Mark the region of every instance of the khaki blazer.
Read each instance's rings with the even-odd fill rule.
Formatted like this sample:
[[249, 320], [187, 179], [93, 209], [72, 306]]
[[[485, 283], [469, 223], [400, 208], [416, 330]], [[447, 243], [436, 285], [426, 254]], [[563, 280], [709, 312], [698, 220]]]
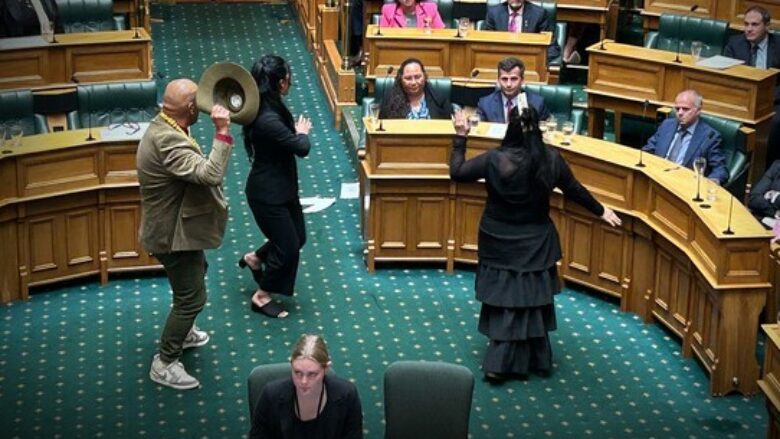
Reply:
[[229, 161], [232, 145], [215, 139], [209, 156], [205, 158], [200, 148], [192, 144], [187, 136], [171, 127], [157, 115], [151, 122], [139, 145], [136, 158], [138, 175], [140, 185], [142, 213], [140, 231], [140, 242], [150, 253], [166, 253], [178, 251], [211, 249], [219, 246], [223, 238], [227, 219], [227, 205], [221, 186]]

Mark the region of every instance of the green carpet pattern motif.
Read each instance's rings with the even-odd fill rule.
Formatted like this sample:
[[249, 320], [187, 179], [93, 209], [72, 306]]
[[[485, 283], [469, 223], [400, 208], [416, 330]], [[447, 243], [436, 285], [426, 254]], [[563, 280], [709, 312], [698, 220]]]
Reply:
[[[707, 374], [695, 360], [680, 358], [680, 342], [656, 325], [646, 325], [603, 297], [566, 289], [556, 300], [559, 328], [552, 336], [555, 366], [553, 376], [491, 386], [482, 382], [479, 367], [487, 342], [476, 330], [479, 307], [473, 296], [474, 272], [466, 266], [449, 275], [442, 267], [385, 265], [368, 275], [363, 262], [358, 200], [339, 200], [327, 210], [306, 216], [307, 236], [295, 296], [284, 301], [292, 313], [287, 320], [271, 320], [249, 311], [249, 299], [254, 287], [250, 276], [236, 267], [238, 256], [263, 242], [242, 192], [249, 167], [237, 127], [232, 128], [237, 140], [225, 186], [230, 201], [230, 218], [223, 247], [208, 253], [209, 302], [197, 323], [212, 336], [207, 346], [185, 352], [182, 363], [203, 385], [199, 389], [181, 392], [159, 386], [148, 380], [148, 370], [170, 302], [167, 280], [160, 274], [113, 277], [106, 287], [91, 279], [34, 291], [29, 301], [0, 306], [0, 436], [10, 438], [147, 437], [240, 438], [249, 428], [245, 378], [255, 365], [287, 361], [292, 344], [302, 332], [322, 333], [329, 343], [336, 373], [357, 383], [363, 405], [366, 438], [383, 438], [383, 372], [390, 363], [403, 359], [439, 360], [465, 365], [477, 376], [470, 428], [472, 438], [544, 437], [645, 438], [763, 438], [768, 422], [762, 396], [709, 398]], [[293, 67], [293, 88], [287, 101], [294, 115], [304, 113], [314, 120], [312, 153], [299, 163], [302, 196], [338, 197], [341, 183], [358, 180], [342, 136], [337, 132], [293, 12], [287, 5], [207, 4], [153, 7], [153, 16], [165, 19], [153, 28], [155, 67], [168, 79], [185, 76], [195, 78], [212, 62], [230, 60], [249, 68], [258, 55], [274, 52], [287, 58]], [[192, 131], [201, 144], [208, 146], [213, 130], [206, 114]]]

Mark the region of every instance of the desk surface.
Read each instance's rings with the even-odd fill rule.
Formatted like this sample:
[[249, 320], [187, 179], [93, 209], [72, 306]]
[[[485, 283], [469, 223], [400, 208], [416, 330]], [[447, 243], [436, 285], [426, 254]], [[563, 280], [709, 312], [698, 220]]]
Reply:
[[151, 38], [144, 28], [138, 28], [138, 38], [134, 38], [136, 35], [136, 30], [74, 33], [55, 34], [57, 43], [51, 43], [47, 41], [40, 35], [11, 38], [4, 38], [0, 39], [0, 51], [7, 51], [40, 48], [46, 48], [62, 46], [75, 46], [109, 44], [125, 41], [151, 41]]
[[111, 129], [107, 127], [93, 127], [91, 133], [94, 140], [87, 140], [90, 130], [86, 129], [70, 130], [22, 137], [22, 145], [17, 148], [2, 147], [2, 151], [11, 151], [0, 155], [0, 160], [8, 158], [58, 150], [62, 150], [92, 144], [103, 144], [113, 142], [126, 142], [130, 141], [139, 142], [149, 123], [142, 123], [137, 125], [138, 130], [132, 133], [135, 129], [129, 130], [122, 126]]
[[[708, 209], [702, 209], [699, 204], [691, 201], [696, 192], [696, 179], [693, 171], [651, 154], [643, 154], [644, 169], [635, 166], [639, 158], [639, 150], [606, 141], [583, 136], [574, 136], [570, 146], [561, 145], [562, 138], [559, 134], [551, 144], [563, 152], [573, 153], [616, 165], [620, 167], [642, 173], [655, 181], [688, 205], [691, 211], [696, 213], [714, 236], [720, 240], [763, 237], [769, 240], [772, 236], [750, 213], [737, 199], [733, 200], [732, 225], [733, 235], [727, 235], [723, 233], [728, 220], [730, 202], [733, 198], [729, 192], [705, 179], [701, 181], [702, 194], [706, 194], [706, 188], [714, 188], [716, 193], [716, 201], [709, 203], [712, 207]], [[384, 131], [378, 131], [368, 120], [364, 121], [367, 131], [367, 136], [380, 138], [384, 136], [413, 135], [420, 138], [431, 137], [454, 136], [454, 130], [451, 122], [447, 120], [430, 120], [426, 121], [392, 120], [383, 120]], [[502, 138], [489, 135], [492, 127], [499, 124], [481, 122], [469, 136], [471, 138], [488, 140], [499, 142]]]

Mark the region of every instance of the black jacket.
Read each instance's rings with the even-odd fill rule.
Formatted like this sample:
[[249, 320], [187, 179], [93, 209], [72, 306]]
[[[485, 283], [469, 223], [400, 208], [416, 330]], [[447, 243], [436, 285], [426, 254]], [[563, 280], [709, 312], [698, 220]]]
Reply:
[[[449, 97], [436, 92], [432, 88], [427, 82], [425, 88], [425, 97], [431, 119], [450, 119], [452, 112], [452, 106]], [[389, 109], [388, 104], [390, 101], [390, 97], [393, 92], [394, 88], [390, 87], [385, 94], [382, 101], [379, 114], [382, 119], [404, 119], [408, 116], [405, 114], [397, 114]]]
[[355, 386], [349, 381], [333, 376], [326, 376], [324, 380], [327, 393], [327, 400], [325, 408], [318, 418], [318, 430], [315, 435], [303, 438], [294, 432], [294, 425], [299, 422], [295, 415], [293, 395], [295, 388], [291, 378], [285, 378], [268, 383], [263, 390], [251, 420], [252, 427], [249, 435], [250, 439], [357, 439], [363, 437], [362, 428], [362, 410], [360, 400]]
[[298, 177], [295, 157], [306, 157], [310, 150], [310, 141], [308, 135], [296, 134], [294, 128], [286, 124], [282, 115], [270, 105], [264, 105], [252, 125], [250, 137], [254, 155], [252, 166], [246, 184], [245, 191], [248, 199], [265, 204], [282, 205], [298, 198]]
[[[724, 55], [728, 57], [742, 60], [747, 64], [750, 58], [750, 44], [743, 34], [731, 36], [724, 50]], [[769, 32], [767, 46], [767, 68], [780, 68], [780, 37]], [[780, 85], [775, 90], [775, 94], [774, 105], [780, 104]], [[778, 78], [778, 84], [780, 84], [780, 78]]]

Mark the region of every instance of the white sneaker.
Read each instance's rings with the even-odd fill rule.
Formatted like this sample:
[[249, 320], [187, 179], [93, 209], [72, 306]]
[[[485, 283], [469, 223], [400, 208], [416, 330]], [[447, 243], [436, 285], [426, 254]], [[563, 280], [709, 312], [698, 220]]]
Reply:
[[200, 385], [198, 380], [187, 373], [183, 365], [177, 360], [166, 365], [160, 358], [159, 354], [155, 354], [151, 367], [149, 375], [151, 380], [159, 384], [180, 390], [184, 390], [196, 388]]
[[200, 347], [206, 345], [210, 338], [207, 332], [201, 330], [195, 325], [193, 325], [186, 337], [181, 348], [186, 349], [196, 347]]

